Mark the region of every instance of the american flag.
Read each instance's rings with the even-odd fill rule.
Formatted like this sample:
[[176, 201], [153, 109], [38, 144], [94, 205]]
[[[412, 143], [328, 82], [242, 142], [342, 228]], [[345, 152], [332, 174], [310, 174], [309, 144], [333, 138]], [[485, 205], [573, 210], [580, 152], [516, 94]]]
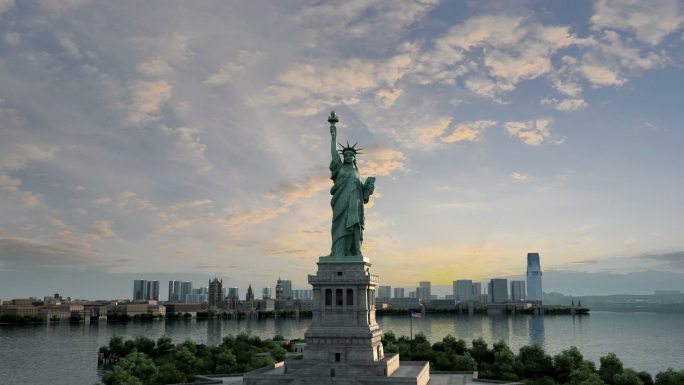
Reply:
[[413, 311], [412, 309], [411, 313], [411, 317], [414, 318], [422, 318], [422, 314], [421, 312]]

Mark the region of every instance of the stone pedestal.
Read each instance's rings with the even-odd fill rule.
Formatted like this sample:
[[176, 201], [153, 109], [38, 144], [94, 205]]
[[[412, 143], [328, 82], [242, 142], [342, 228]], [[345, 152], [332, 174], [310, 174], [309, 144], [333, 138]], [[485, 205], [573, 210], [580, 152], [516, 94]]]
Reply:
[[307, 276], [313, 288], [313, 317], [311, 325], [305, 334], [306, 344], [302, 357], [285, 361], [282, 365], [277, 365], [272, 368], [263, 368], [244, 375], [243, 383], [251, 385], [278, 384], [406, 384], [425, 385], [429, 380], [429, 362], [406, 363], [400, 367], [399, 354], [385, 355], [381, 341], [382, 331], [375, 319], [375, 299], [379, 281], [378, 277], [370, 273], [371, 264], [368, 259], [361, 256], [345, 257], [328, 257], [319, 257], [317, 274]]

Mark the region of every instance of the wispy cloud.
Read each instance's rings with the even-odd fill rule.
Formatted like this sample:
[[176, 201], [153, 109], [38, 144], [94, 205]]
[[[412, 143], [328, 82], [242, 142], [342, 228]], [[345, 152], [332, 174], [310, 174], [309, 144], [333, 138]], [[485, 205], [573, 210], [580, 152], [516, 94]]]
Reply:
[[173, 88], [171, 84], [163, 80], [155, 81], [139, 81], [133, 86], [131, 99], [129, 107], [128, 121], [135, 125], [140, 125], [156, 121], [160, 119], [160, 111], [162, 108], [171, 97]]
[[539, 145], [549, 139], [551, 135], [550, 128], [551, 118], [540, 118], [535, 120], [525, 121], [512, 121], [504, 123], [504, 126], [509, 134], [511, 136], [519, 138], [525, 144], [534, 146]]
[[613, 29], [631, 32], [641, 41], [653, 45], [659, 44], [664, 38], [684, 25], [684, 10], [678, 0], [666, 0], [647, 3], [633, 0], [629, 1], [613, 0], [599, 0], [594, 2], [594, 13], [591, 17], [592, 29]]

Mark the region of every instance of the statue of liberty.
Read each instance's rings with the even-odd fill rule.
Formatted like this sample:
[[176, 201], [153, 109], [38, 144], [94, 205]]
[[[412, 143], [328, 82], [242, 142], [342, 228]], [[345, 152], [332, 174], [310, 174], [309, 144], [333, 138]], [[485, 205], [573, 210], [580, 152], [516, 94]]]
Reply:
[[363, 240], [364, 218], [364, 204], [368, 203], [370, 196], [374, 191], [375, 177], [368, 177], [362, 185], [356, 161], [356, 155], [360, 154], [360, 149], [356, 149], [356, 143], [351, 147], [347, 141], [346, 147], [340, 144], [341, 150], [336, 149], [336, 124], [339, 120], [333, 110], [327, 120], [330, 124], [331, 142], [331, 153], [332, 159], [330, 164], [331, 176], [334, 184], [330, 192], [332, 196], [331, 205], [333, 213], [331, 233], [332, 237], [332, 244], [330, 256], [362, 256], [361, 247]]

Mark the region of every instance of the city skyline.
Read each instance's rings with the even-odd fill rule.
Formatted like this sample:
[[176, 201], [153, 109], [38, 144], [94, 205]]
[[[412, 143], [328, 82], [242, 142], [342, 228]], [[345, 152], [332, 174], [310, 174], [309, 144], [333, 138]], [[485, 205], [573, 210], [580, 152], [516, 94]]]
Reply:
[[677, 0], [647, 4], [611, 1], [412, 2], [281, 2], [193, 4], [148, 2], [126, 4], [60, 0], [28, 2], [0, 1], [0, 299], [60, 292], [75, 298], [129, 295], [132, 280], [205, 282], [218, 275], [228, 287], [269, 287], [278, 274], [292, 280], [292, 288], [304, 288], [314, 260], [330, 251], [329, 134], [326, 117], [333, 108], [339, 114], [338, 139], [365, 148], [357, 163], [362, 177], [377, 175], [376, 190], [367, 209], [363, 249], [382, 285], [411, 288], [423, 280], [449, 287], [454, 279], [524, 278], [527, 252], [539, 252], [543, 259], [544, 291], [572, 292], [571, 275], [578, 289], [607, 292], [637, 276], [636, 292], [684, 288], [683, 222], [676, 213], [684, 212], [681, 145], [684, 141], [679, 94], [684, 85], [684, 10]]

